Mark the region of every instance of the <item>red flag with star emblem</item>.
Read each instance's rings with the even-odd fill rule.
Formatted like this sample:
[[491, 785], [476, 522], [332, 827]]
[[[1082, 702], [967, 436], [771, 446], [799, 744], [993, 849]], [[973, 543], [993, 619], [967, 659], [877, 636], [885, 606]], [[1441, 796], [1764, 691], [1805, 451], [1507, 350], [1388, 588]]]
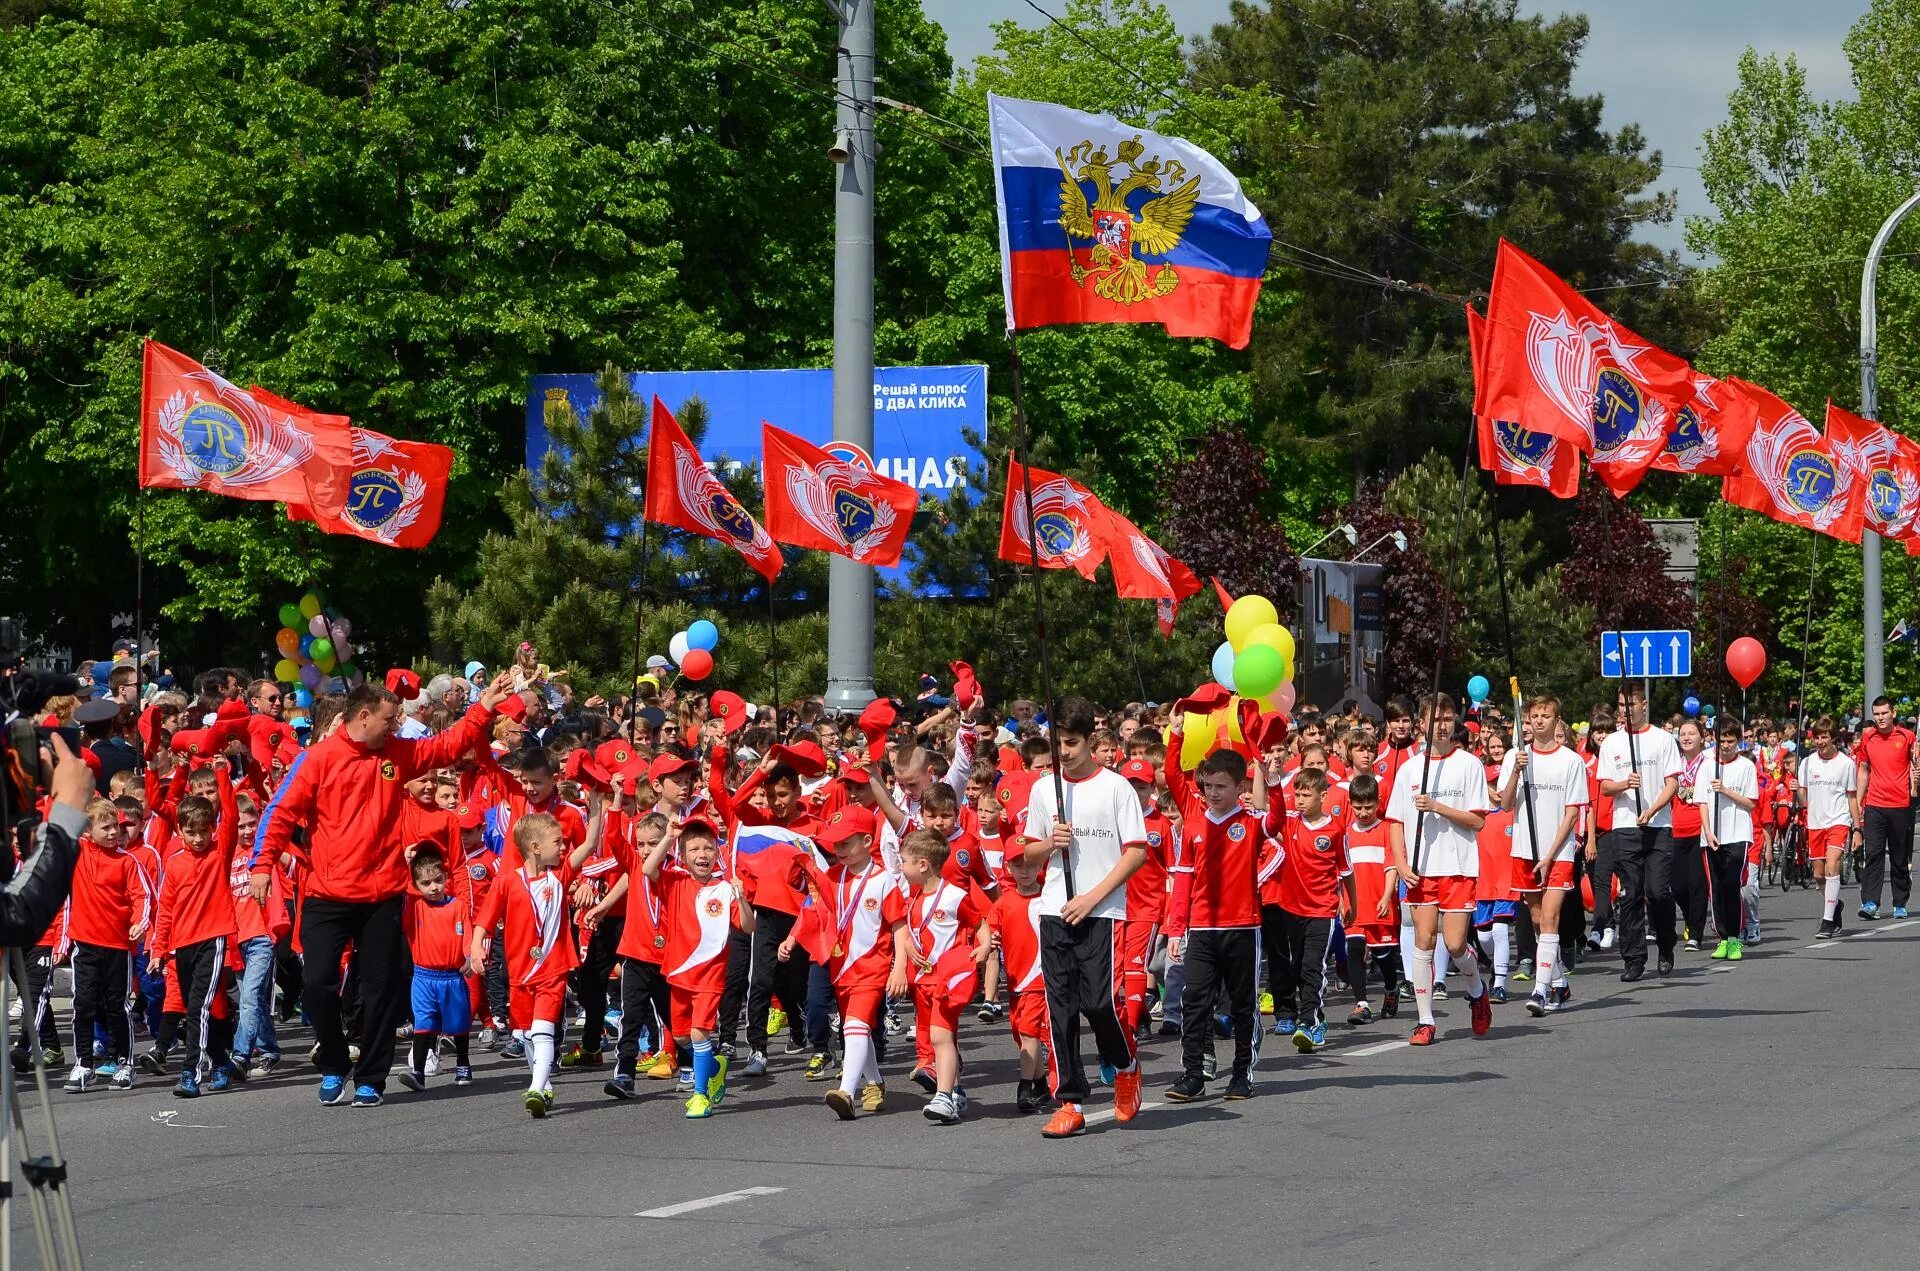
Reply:
[[1099, 508], [1099, 523], [1119, 597], [1157, 600], [1157, 616], [1163, 635], [1170, 635], [1180, 604], [1203, 587], [1191, 569], [1142, 532], [1125, 516], [1103, 505]]
[[[1492, 474], [1496, 484], [1533, 486], [1548, 490], [1559, 498], [1572, 498], [1578, 493], [1579, 459], [1574, 443], [1553, 434], [1531, 430], [1514, 423], [1477, 414], [1476, 425], [1480, 466]], [[1487, 339], [1486, 319], [1469, 306], [1467, 316], [1471, 360], [1477, 384], [1482, 378]]]
[[1856, 467], [1855, 457], [1836, 447], [1790, 405], [1764, 388], [1731, 378], [1725, 382], [1753, 398], [1758, 409], [1756, 425], [1743, 454], [1741, 469], [1723, 480], [1723, 497], [1729, 502], [1849, 542], [1859, 542], [1865, 513], [1867, 473]]
[[143, 348], [143, 377], [138, 468], [140, 487], [195, 489], [244, 500], [308, 504], [338, 512], [345, 504], [352, 467], [351, 445], [344, 417], [306, 414], [297, 417], [242, 389], [187, 356], [149, 339]]
[[1592, 456], [1593, 470], [1612, 489], [1630, 488], [1663, 448], [1671, 420], [1695, 393], [1691, 367], [1682, 359], [1654, 346], [1615, 321], [1530, 256], [1501, 240], [1487, 319], [1488, 338], [1476, 390], [1475, 414], [1566, 439]]
[[[1082, 485], [1059, 474], [1035, 468], [1029, 469], [1010, 457], [999, 552], [1000, 558], [1015, 564], [1035, 564], [1034, 539], [1039, 540], [1038, 563], [1043, 568], [1072, 568], [1090, 580], [1107, 551], [1100, 520], [1105, 505]], [[1028, 524], [1027, 474], [1032, 480], [1032, 529]]]
[[870, 566], [897, 567], [920, 499], [914, 487], [859, 466], [763, 421], [763, 442], [767, 529], [774, 541], [836, 553]]
[[1865, 475], [1864, 528], [1886, 537], [1906, 538], [1912, 534], [1920, 514], [1920, 446], [1878, 423], [1839, 408], [1829, 401], [1826, 410], [1826, 438], [1833, 451]]
[[781, 570], [784, 559], [765, 529], [742, 506], [708, 468], [665, 404], [656, 395], [653, 399], [645, 512], [646, 519], [731, 545], [759, 573], [771, 583]]

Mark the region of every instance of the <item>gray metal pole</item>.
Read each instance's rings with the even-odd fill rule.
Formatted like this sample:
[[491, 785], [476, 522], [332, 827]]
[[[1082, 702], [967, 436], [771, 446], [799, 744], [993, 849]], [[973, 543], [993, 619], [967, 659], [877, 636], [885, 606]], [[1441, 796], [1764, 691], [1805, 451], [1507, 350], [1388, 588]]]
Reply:
[[[875, 64], [874, 0], [829, 0], [840, 21], [837, 83], [839, 95], [835, 140], [836, 174], [833, 343], [833, 435], [836, 440], [854, 443], [870, 455], [873, 442], [874, 295], [874, 189], [876, 149], [872, 124]], [[874, 698], [872, 671], [874, 611], [874, 569], [837, 555], [830, 559], [827, 708], [858, 711]]]
[[[1861, 330], [1860, 361], [1862, 417], [1878, 420], [1877, 363], [1877, 318], [1875, 298], [1878, 265], [1887, 242], [1901, 221], [1920, 203], [1920, 192], [1907, 199], [1882, 225], [1870, 247], [1863, 274], [1861, 289]], [[1862, 539], [1865, 707], [1884, 692], [1884, 619], [1882, 601], [1881, 540], [1875, 532], [1865, 529]]]

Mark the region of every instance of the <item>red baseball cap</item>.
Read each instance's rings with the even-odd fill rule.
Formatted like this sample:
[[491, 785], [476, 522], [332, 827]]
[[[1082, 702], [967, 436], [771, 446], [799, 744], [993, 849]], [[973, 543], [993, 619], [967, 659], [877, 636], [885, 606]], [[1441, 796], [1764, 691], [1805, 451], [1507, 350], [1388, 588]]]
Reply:
[[409, 701], [416, 699], [419, 695], [421, 688], [419, 677], [413, 671], [403, 668], [393, 668], [386, 672], [385, 681], [386, 687], [402, 700]]
[[462, 830], [479, 829], [485, 824], [485, 810], [477, 805], [471, 805], [462, 803], [456, 810], [459, 820], [459, 824]]
[[724, 732], [729, 736], [745, 726], [749, 718], [744, 700], [736, 693], [726, 690], [720, 690], [713, 693], [709, 700], [709, 709], [712, 715], [722, 721]]
[[622, 739], [615, 739], [602, 743], [593, 753], [594, 759], [600, 769], [611, 776], [626, 777], [629, 786], [648, 775], [648, 760], [628, 742]]
[[680, 823], [679, 831], [683, 834], [690, 829], [703, 829], [718, 841], [724, 837], [719, 829], [711, 819], [702, 814], [693, 814]]
[[607, 772], [595, 762], [591, 753], [583, 747], [568, 753], [563, 766], [563, 775], [587, 788], [604, 791], [611, 789]]
[[696, 760], [669, 752], [657, 756], [652, 762], [648, 770], [648, 776], [651, 781], [657, 783], [666, 777], [698, 766]]
[[884, 734], [897, 719], [897, 711], [890, 700], [882, 698], [869, 703], [859, 716], [858, 724], [864, 735], [871, 737]]
[[1217, 684], [1208, 684], [1197, 689], [1192, 693], [1175, 701], [1173, 708], [1176, 713], [1208, 714], [1222, 706], [1226, 705], [1232, 696], [1225, 688]]
[[824, 845], [833, 845], [858, 835], [872, 835], [876, 833], [876, 819], [872, 810], [856, 804], [849, 804], [837, 810], [828, 818], [824, 826], [814, 837], [816, 841]]
[[510, 693], [497, 708], [497, 715], [516, 721], [524, 720], [527, 710], [527, 702], [519, 693]]
[[863, 765], [847, 768], [839, 773], [837, 779], [854, 785], [865, 786], [871, 782], [871, 770]]
[[802, 742], [795, 745], [778, 744], [769, 749], [769, 757], [789, 766], [802, 776], [809, 777], [819, 776], [826, 771], [826, 757], [818, 744], [810, 742]]
[[1119, 773], [1128, 780], [1142, 782], [1150, 785], [1155, 783], [1157, 775], [1153, 766], [1148, 760], [1135, 758], [1127, 761], [1120, 766]]

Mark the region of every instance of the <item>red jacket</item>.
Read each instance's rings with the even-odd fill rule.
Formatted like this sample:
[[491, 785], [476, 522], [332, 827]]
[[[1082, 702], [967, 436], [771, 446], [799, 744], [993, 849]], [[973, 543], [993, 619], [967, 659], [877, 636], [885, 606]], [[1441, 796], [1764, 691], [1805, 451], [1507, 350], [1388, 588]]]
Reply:
[[129, 950], [135, 944], [129, 933], [134, 926], [149, 927], [153, 917], [153, 884], [137, 859], [129, 852], [102, 848], [89, 839], [83, 840], [75, 868], [66, 924], [66, 937], [71, 941], [110, 949]]
[[253, 874], [266, 874], [287, 848], [294, 828], [307, 827], [310, 867], [302, 879], [302, 895], [343, 902], [376, 902], [403, 896], [410, 883], [402, 816], [409, 799], [404, 785], [420, 773], [450, 764], [469, 749], [485, 745], [492, 710], [476, 705], [449, 731], [424, 740], [393, 736], [377, 751], [353, 740], [343, 728], [311, 748], [283, 781], [264, 817], [268, 825], [253, 859]]

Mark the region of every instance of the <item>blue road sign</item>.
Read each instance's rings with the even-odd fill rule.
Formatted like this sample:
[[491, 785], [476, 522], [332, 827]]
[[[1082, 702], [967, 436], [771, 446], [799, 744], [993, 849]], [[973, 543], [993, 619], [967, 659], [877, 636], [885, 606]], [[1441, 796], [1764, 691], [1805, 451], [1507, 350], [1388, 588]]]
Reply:
[[1601, 634], [1601, 674], [1609, 678], [1689, 678], [1692, 674], [1691, 632], [1684, 630], [1662, 630], [1658, 631], [1606, 631]]

